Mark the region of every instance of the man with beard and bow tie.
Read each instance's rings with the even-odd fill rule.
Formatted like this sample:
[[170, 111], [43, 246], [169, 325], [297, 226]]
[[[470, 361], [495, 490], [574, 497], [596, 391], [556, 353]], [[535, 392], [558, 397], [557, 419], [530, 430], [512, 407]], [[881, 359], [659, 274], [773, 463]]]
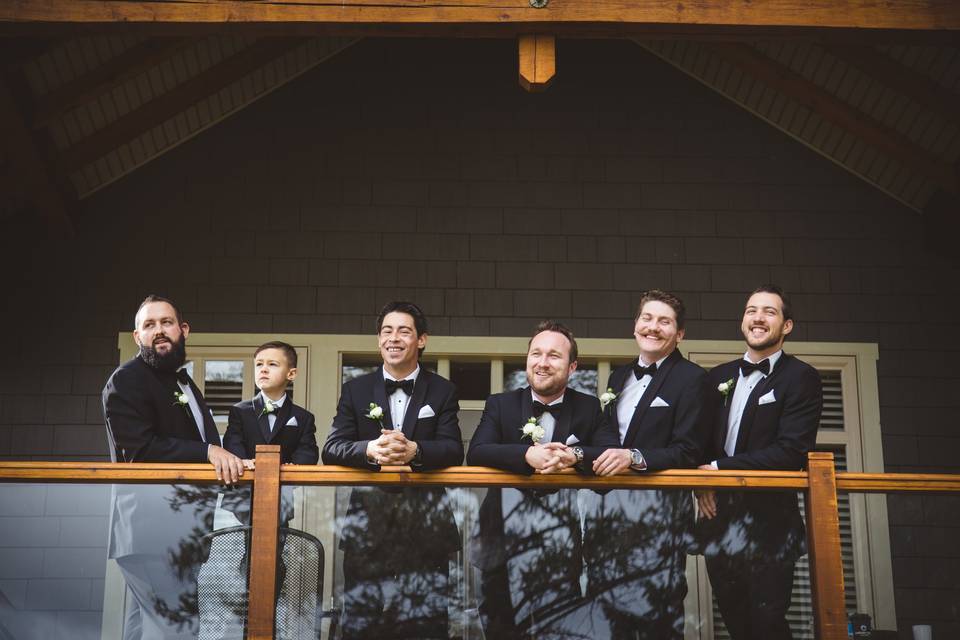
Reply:
[[[821, 379], [816, 369], [783, 351], [783, 343], [794, 327], [790, 302], [782, 290], [774, 285], [765, 285], [753, 291], [746, 304], [740, 329], [748, 347], [743, 357], [712, 369], [709, 375], [718, 411], [703, 470], [801, 470], [805, 466], [807, 452], [814, 448], [822, 407]], [[806, 537], [796, 492], [716, 492], [711, 490], [697, 493], [700, 516], [697, 533], [700, 550], [705, 554], [709, 577], [724, 622], [733, 640], [789, 640], [792, 636], [785, 614], [789, 610], [796, 561], [806, 553]]]
[[[211, 462], [220, 481], [232, 485], [244, 472], [243, 460], [219, 446], [221, 441], [212, 416], [200, 392], [184, 369], [186, 341], [190, 328], [172, 301], [151, 294], [142, 302], [136, 314], [133, 335], [140, 354], [115, 369], [101, 393], [111, 459], [115, 462]], [[173, 513], [170, 501], [178, 489], [163, 485], [115, 486], [108, 557], [116, 559], [135, 601], [124, 627], [124, 638], [190, 638], [196, 635], [195, 614], [183, 610], [180, 596], [197, 587], [184, 581], [182, 568], [171, 560], [196, 523], [195, 514], [187, 508]]]
[[[575, 490], [545, 491], [490, 488], [481, 506], [474, 562], [482, 571], [480, 613], [486, 637], [500, 639], [581, 637], [576, 614], [581, 602], [580, 522]], [[569, 378], [577, 366], [578, 346], [570, 329], [559, 323], [546, 320], [539, 325], [529, 343], [526, 364], [527, 387], [490, 396], [468, 450], [467, 463], [472, 465], [492, 467], [519, 474], [552, 473], [568, 468], [591, 474], [591, 464], [606, 447], [620, 445], [615, 432], [603, 418], [598, 398], [568, 387]]]
[[[397, 488], [357, 487], [350, 491], [348, 512], [338, 515], [336, 526], [343, 555], [343, 614], [340, 624], [343, 639], [409, 638], [444, 640], [448, 639], [449, 564], [461, 547], [461, 537], [444, 489], [411, 487]], [[418, 305], [396, 300], [385, 305], [377, 319], [377, 340], [383, 364], [377, 370], [344, 383], [330, 433], [320, 454], [324, 463], [378, 471], [384, 466], [408, 466], [416, 473], [462, 464], [463, 450], [458, 416], [459, 404], [454, 384], [419, 364], [427, 342], [428, 320]]]
[[[679, 640], [683, 639], [686, 553], [692, 541], [694, 522], [693, 500], [689, 492], [674, 490], [617, 490], [601, 495], [591, 492], [581, 492], [584, 521], [584, 553], [588, 576], [588, 596], [592, 596], [595, 637], [658, 640]], [[649, 290], [642, 295], [634, 322], [634, 334], [639, 350], [639, 359], [612, 372], [607, 387], [613, 398], [604, 411], [618, 430], [621, 448], [609, 448], [593, 464], [596, 475], [609, 476], [629, 470], [637, 473], [676, 468], [693, 468], [700, 461], [711, 423], [712, 410], [710, 389], [705, 370], [683, 357], [677, 346], [684, 336], [685, 307], [681, 299], [665, 291]]]

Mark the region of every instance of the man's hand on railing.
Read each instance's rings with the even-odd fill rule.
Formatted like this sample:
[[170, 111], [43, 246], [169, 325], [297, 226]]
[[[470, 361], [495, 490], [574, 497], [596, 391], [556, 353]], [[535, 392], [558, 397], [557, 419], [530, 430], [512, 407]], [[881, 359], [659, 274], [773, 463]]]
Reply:
[[627, 449], [606, 449], [600, 456], [596, 458], [593, 464], [593, 470], [596, 475], [601, 476], [609, 476], [618, 474], [630, 468], [632, 461], [631, 451]]
[[[716, 491], [711, 489], [695, 490], [699, 513], [701, 517], [708, 519], [714, 518], [717, 514]], [[711, 464], [705, 464], [698, 467], [699, 470], [717, 471], [717, 468]]]
[[543, 474], [555, 473], [575, 465], [577, 461], [577, 457], [571, 448], [563, 443], [555, 442], [552, 442], [541, 445], [543, 449], [553, 453], [554, 457], [536, 472]]
[[552, 468], [559, 464], [561, 459], [557, 451], [552, 448], [548, 448], [546, 444], [537, 444], [529, 447], [525, 453], [525, 460], [529, 466], [533, 468], [535, 472], [543, 473], [543, 470]]
[[216, 445], [210, 444], [207, 451], [208, 459], [215, 468], [218, 479], [228, 485], [236, 483], [243, 474], [244, 468], [243, 462], [240, 458], [221, 447]]
[[380, 437], [369, 442], [367, 446], [367, 459], [377, 465], [406, 465], [414, 458], [417, 448], [415, 443], [407, 439], [401, 431], [382, 429]]

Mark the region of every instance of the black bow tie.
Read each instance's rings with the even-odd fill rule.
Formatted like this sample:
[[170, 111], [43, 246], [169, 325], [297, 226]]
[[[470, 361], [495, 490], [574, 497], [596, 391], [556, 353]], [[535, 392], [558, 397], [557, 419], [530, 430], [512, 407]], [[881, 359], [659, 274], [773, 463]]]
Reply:
[[407, 396], [412, 396], [415, 380], [413, 379], [406, 379], [401, 381], [385, 379], [386, 395], [389, 397], [398, 390], [402, 390]]
[[740, 364], [740, 372], [745, 377], [749, 375], [754, 371], [759, 371], [766, 375], [768, 375], [770, 371], [770, 363], [769, 359], [764, 359], [758, 363], [753, 363], [743, 359]]
[[636, 378], [638, 380], [642, 379], [644, 375], [648, 375], [653, 376], [657, 369], [657, 363], [655, 362], [649, 366], [645, 366], [641, 365], [639, 361], [634, 363], [633, 367], [633, 371]]
[[548, 412], [555, 418], [557, 418], [560, 412], [563, 403], [561, 402], [554, 404], [547, 405], [541, 402], [534, 400], [533, 405], [533, 415], [538, 418], [542, 416], [543, 413]]
[[176, 372], [176, 377], [179, 382], [188, 386], [189, 386], [191, 380], [189, 375], [186, 369], [182, 368]]

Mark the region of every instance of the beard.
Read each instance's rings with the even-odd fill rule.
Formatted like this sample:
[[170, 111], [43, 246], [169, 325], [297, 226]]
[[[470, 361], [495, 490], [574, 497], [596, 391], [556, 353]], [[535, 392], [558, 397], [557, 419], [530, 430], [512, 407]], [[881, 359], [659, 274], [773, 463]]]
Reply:
[[767, 337], [756, 342], [752, 342], [749, 333], [746, 337], [746, 341], [749, 347], [756, 351], [761, 352], [779, 343], [783, 337], [781, 333], [774, 333], [771, 329], [768, 333]]
[[146, 364], [157, 370], [167, 372], [175, 372], [186, 363], [185, 342], [185, 336], [181, 334], [179, 340], [170, 342], [171, 347], [165, 354], [161, 354], [152, 346], [140, 345], [140, 356]]

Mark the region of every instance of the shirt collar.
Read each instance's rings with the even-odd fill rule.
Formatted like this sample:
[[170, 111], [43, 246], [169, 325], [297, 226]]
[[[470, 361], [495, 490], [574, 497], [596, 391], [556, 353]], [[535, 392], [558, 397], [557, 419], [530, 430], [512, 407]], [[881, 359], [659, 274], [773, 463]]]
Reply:
[[[657, 361], [656, 362], [657, 369], [661, 368], [662, 364], [672, 353], [668, 354]], [[637, 362], [643, 367], [650, 366], [643, 362], [642, 356], [638, 356]]]
[[[564, 393], [559, 397], [553, 401], [549, 403], [545, 403], [548, 407], [563, 402], [565, 391], [564, 389]], [[533, 389], [534, 388], [530, 387], [531, 396], [534, 401], [540, 402], [544, 405], [543, 401]]]
[[[401, 380], [416, 380], [419, 374], [420, 370], [420, 365], [418, 364], [415, 370], [409, 375]], [[399, 381], [387, 372], [385, 367], [382, 367], [383, 376], [385, 380], [394, 380]]]
[[[769, 370], [771, 374], [774, 369], [777, 362], [783, 354], [782, 349], [767, 357], [763, 359], [769, 360], [770, 366]], [[753, 362], [749, 357], [749, 352], [745, 352], [743, 359], [749, 362]]]
[[279, 400], [275, 400], [269, 399], [261, 390], [260, 394], [261, 398], [264, 402], [268, 400], [272, 403], [274, 407], [282, 407], [286, 400], [287, 396], [286, 391], [283, 395]]

